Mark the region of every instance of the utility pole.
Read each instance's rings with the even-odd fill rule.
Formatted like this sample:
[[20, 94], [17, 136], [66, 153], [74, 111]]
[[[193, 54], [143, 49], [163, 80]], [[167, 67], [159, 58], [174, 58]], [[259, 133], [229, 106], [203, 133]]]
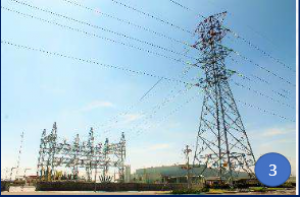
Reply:
[[126, 143], [125, 134], [126, 133], [122, 132], [121, 138], [118, 149], [119, 149], [118, 153], [120, 158], [118, 163], [119, 173], [119, 181], [120, 183], [124, 183], [125, 181], [125, 166], [124, 162], [126, 155]]
[[18, 155], [16, 170], [16, 178], [19, 176], [20, 164], [22, 152], [24, 139], [24, 132], [21, 133], [21, 138], [19, 150]]
[[10, 173], [10, 181], [12, 181], [13, 171], [14, 169], [15, 171], [16, 167], [12, 167]]
[[87, 146], [87, 160], [88, 162], [86, 166], [87, 179], [88, 181], [92, 181], [92, 176], [91, 176], [93, 164], [93, 158], [95, 155], [95, 150], [94, 143], [95, 139], [94, 136], [94, 132], [93, 128], [91, 128], [89, 134], [89, 136]]
[[186, 159], [187, 163], [186, 161], [187, 175], [187, 179], [188, 189], [192, 188], [191, 187], [190, 176], [190, 168], [189, 159], [189, 155], [192, 151], [189, 147], [189, 145], [186, 145], [186, 149], [185, 147], [184, 152]]
[[107, 137], [104, 144], [103, 153], [104, 164], [103, 169], [103, 177], [106, 178], [109, 166], [109, 161], [110, 163], [108, 155], [110, 151], [109, 139]]
[[74, 160], [74, 164], [72, 172], [73, 174], [73, 178], [74, 180], [78, 180], [79, 176], [79, 165], [80, 153], [79, 155], [80, 151], [80, 138], [79, 134], [76, 134], [75, 141], [74, 139], [73, 146], [74, 150], [73, 151], [74, 155], [73, 160]]
[[8, 180], [9, 168], [6, 168], [5, 173], [5, 181], [7, 181]]
[[26, 185], [26, 172], [29, 170], [31, 170], [31, 168], [25, 168], [24, 171], [24, 175], [23, 175], [25, 182]]
[[94, 191], [96, 194], [97, 190], [97, 175], [98, 165], [100, 164], [102, 144], [101, 143], [97, 145], [96, 144], [94, 153], [93, 157], [95, 162], [94, 163], [95, 172], [94, 183]]
[[47, 145], [46, 138], [46, 129], [44, 129], [42, 133], [42, 135], [40, 141], [40, 146], [38, 159], [37, 170], [37, 176], [41, 182], [44, 176], [45, 178], [45, 161]]

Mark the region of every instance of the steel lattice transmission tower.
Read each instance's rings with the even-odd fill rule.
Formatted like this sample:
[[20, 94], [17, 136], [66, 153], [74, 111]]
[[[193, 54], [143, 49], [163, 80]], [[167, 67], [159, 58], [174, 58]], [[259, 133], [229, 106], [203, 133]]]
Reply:
[[242, 172], [246, 172], [251, 177], [253, 177], [253, 167], [255, 163], [255, 158], [239, 112], [230, 87], [228, 81], [231, 76], [236, 72], [225, 68], [225, 59], [229, 54], [231, 50], [222, 45], [222, 40], [228, 31], [222, 24], [227, 13], [225, 12], [210, 16], [200, 23], [196, 30], [198, 37], [198, 42], [193, 46], [201, 52], [201, 57], [198, 64], [205, 71], [205, 79], [201, 79], [200, 83], [205, 95], [203, 102], [194, 160], [195, 167], [200, 165], [202, 169], [201, 175], [205, 174], [205, 170], [209, 168], [211, 172], [216, 173], [212, 176], [219, 177], [221, 181], [226, 181], [230, 183]]

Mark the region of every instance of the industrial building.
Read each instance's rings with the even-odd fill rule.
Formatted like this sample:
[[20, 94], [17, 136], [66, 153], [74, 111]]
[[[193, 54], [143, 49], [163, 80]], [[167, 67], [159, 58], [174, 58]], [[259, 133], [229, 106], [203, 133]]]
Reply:
[[[187, 181], [188, 172], [186, 164], [182, 165], [178, 165], [164, 166], [145, 168], [141, 169], [137, 169], [135, 173], [132, 174], [131, 179], [132, 182], [147, 183], [186, 183]], [[214, 180], [217, 178], [218, 172], [216, 169], [211, 169], [209, 168], [205, 169], [205, 166], [202, 166], [198, 167], [190, 168], [190, 177], [192, 181], [201, 181], [201, 179], [209, 181], [210, 180]], [[244, 172], [234, 172], [235, 176], [239, 179], [246, 178], [248, 178], [248, 174]]]

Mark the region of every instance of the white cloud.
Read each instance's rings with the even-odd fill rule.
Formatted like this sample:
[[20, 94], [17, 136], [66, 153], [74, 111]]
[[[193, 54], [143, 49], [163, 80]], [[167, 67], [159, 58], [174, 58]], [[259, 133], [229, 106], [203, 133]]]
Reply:
[[111, 108], [115, 106], [110, 102], [106, 101], [94, 101], [92, 102], [91, 102], [82, 108], [80, 111], [85, 112], [101, 108]]
[[296, 129], [294, 125], [285, 125], [287, 126], [276, 127], [261, 129], [257, 130], [253, 130], [249, 132], [246, 132], [250, 135], [250, 139], [267, 139], [280, 136], [283, 137], [281, 136], [292, 134], [296, 134]]
[[272, 152], [276, 152], [281, 154], [288, 158], [290, 161], [292, 168], [292, 173], [295, 174], [296, 170], [296, 135], [296, 130], [295, 125], [284, 125], [286, 126], [281, 126], [269, 128], [262, 129], [250, 132], [253, 136], [249, 138], [252, 143], [252, 147], [254, 148], [254, 154], [256, 154], [256, 156], [260, 156], [266, 153]]
[[291, 139], [278, 139], [280, 140], [275, 140], [260, 144], [259, 147], [260, 149], [266, 151], [267, 149], [270, 153], [271, 151], [272, 150], [273, 150], [275, 145], [278, 146], [283, 146], [283, 144], [288, 143], [293, 143], [295, 142]]
[[140, 119], [144, 116], [141, 114], [135, 113], [137, 114], [127, 114], [123, 116], [123, 123], [126, 124], [127, 124]]
[[275, 129], [273, 128], [271, 129], [269, 129], [262, 133], [261, 135], [264, 137], [273, 137], [275, 136], [282, 135], [286, 134], [290, 132], [290, 130], [288, 130], [281, 128], [282, 129], [278, 128], [280, 129], [275, 128]]

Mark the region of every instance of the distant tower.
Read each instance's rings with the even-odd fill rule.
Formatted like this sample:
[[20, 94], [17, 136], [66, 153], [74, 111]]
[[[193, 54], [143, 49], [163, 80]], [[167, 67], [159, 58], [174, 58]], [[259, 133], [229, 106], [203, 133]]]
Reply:
[[87, 154], [86, 152], [87, 158], [86, 172], [87, 174], [87, 180], [90, 181], [92, 180], [92, 175], [93, 163], [93, 159], [95, 155], [95, 144], [94, 131], [92, 127], [91, 130], [90, 129], [87, 145]]
[[47, 147], [46, 136], [46, 129], [44, 129], [42, 133], [42, 134], [40, 142], [40, 146], [38, 159], [37, 172], [37, 177], [39, 177], [41, 181], [41, 179], [45, 176], [45, 156]]
[[50, 148], [48, 161], [49, 161], [48, 166], [47, 165], [48, 169], [47, 171], [49, 173], [47, 174], [48, 180], [52, 180], [54, 179], [55, 169], [55, 158], [57, 142], [57, 126], [56, 122], [54, 122], [53, 127], [50, 134], [49, 138], [50, 143], [49, 148]]
[[228, 30], [222, 24], [227, 12], [225, 12], [210, 16], [200, 23], [196, 31], [198, 39], [194, 47], [200, 51], [201, 55], [199, 59], [199, 66], [205, 71], [205, 79], [200, 80], [201, 87], [204, 91], [204, 96], [196, 147], [194, 159], [194, 166], [199, 165], [203, 167], [203, 174], [207, 168], [212, 169], [211, 172], [216, 172], [214, 176], [218, 177], [222, 180], [231, 184], [233, 179], [241, 172], [246, 172], [251, 177], [254, 175], [252, 170], [255, 160], [252, 149], [239, 112], [229, 85], [228, 80], [234, 72], [225, 68], [225, 58], [231, 51], [222, 45], [222, 40]]
[[73, 166], [74, 164], [72, 172], [73, 174], [73, 179], [78, 179], [79, 173], [79, 167], [80, 154], [79, 154], [81, 150], [80, 149], [80, 138], [79, 134], [76, 134], [76, 135], [73, 146], [74, 150], [73, 149], [74, 154], [73, 161]]
[[55, 167], [55, 157], [57, 145], [57, 127], [56, 123], [54, 123], [50, 134], [48, 136], [45, 128], [43, 131], [40, 142], [40, 147], [38, 160], [37, 169], [37, 175], [40, 179], [41, 180], [42, 179], [46, 181], [50, 181], [54, 179]]
[[189, 189], [191, 185], [189, 184], [191, 183], [190, 180], [190, 161], [189, 157], [190, 158], [189, 156], [192, 151], [189, 147], [189, 145], [186, 145], [186, 147], [183, 152], [184, 152], [184, 154], [186, 158], [186, 163], [187, 175], [187, 179], [188, 187]]
[[109, 139], [107, 138], [106, 138], [103, 148], [103, 177], [106, 177], [109, 169], [110, 161], [109, 155], [110, 151]]
[[21, 133], [21, 138], [19, 150], [18, 155], [16, 170], [16, 177], [15, 175], [16, 179], [19, 175], [20, 165], [22, 153], [23, 146], [24, 140], [24, 132]]
[[125, 134], [123, 131], [122, 133], [119, 145], [119, 166], [118, 164], [119, 168], [119, 180], [120, 182], [124, 182], [125, 180], [125, 165], [124, 161], [125, 163], [126, 153], [126, 143]]
[[5, 180], [7, 181], [8, 180], [9, 168], [6, 168], [5, 173]]

